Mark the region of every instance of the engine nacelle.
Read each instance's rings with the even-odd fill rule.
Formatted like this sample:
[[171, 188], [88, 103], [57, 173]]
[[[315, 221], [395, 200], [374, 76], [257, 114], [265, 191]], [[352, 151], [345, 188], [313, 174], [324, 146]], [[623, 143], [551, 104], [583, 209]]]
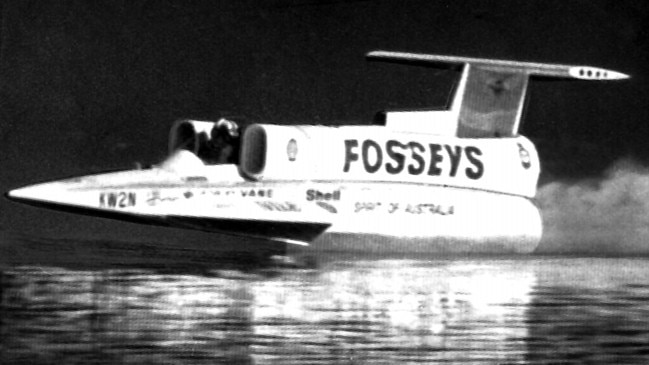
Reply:
[[474, 139], [400, 132], [377, 126], [351, 126], [337, 127], [315, 126], [285, 126], [257, 124], [248, 127], [244, 133], [240, 165], [241, 174], [247, 178], [258, 181], [298, 180], [313, 181], [373, 181], [427, 184], [482, 190], [531, 197], [535, 195], [540, 169], [538, 156], [534, 145], [524, 137], [490, 139], [480, 138]]
[[191, 120], [186, 119], [176, 121], [171, 127], [169, 139], [169, 155], [173, 154], [176, 150], [187, 150], [197, 155], [202, 145], [211, 139], [212, 129], [216, 126], [216, 122]]

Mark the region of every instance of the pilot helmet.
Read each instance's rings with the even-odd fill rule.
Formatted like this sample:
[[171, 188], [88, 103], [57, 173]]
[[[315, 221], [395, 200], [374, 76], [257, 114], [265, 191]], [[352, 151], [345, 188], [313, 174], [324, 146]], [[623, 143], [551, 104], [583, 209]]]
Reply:
[[234, 122], [227, 119], [221, 118], [216, 124], [216, 128], [219, 134], [226, 136], [232, 139], [239, 137], [239, 129], [238, 125]]

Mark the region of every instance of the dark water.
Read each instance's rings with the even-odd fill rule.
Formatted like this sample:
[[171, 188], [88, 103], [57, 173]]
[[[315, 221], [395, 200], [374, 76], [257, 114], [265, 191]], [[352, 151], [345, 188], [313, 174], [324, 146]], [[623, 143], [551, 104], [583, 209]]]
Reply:
[[48, 267], [13, 266], [5, 268], [1, 276], [0, 321], [0, 363], [114, 364], [171, 363], [337, 364], [448, 363], [490, 364], [503, 363], [529, 364], [546, 363], [649, 363], [649, 259], [528, 257], [509, 258], [421, 259], [368, 258], [355, 260], [330, 258], [315, 269], [256, 267], [241, 270], [218, 267], [198, 273], [134, 268], [77, 270]]

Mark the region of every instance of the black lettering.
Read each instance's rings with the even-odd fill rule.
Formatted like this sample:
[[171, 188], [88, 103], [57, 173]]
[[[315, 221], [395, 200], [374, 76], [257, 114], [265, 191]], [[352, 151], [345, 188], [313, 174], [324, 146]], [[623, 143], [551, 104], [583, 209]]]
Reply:
[[[111, 192], [107, 193], [100, 193], [99, 198], [99, 206], [103, 208], [104, 207], [117, 208], [115, 207], [124, 208], [136, 205], [136, 193], [132, 192]], [[160, 199], [157, 195], [148, 200], [153, 201]]]
[[450, 146], [448, 145], [444, 145], [445, 148], [450, 158], [450, 162], [451, 166], [450, 175], [451, 177], [455, 177], [456, 174], [458, 169], [461, 158], [462, 152], [462, 148], [459, 146], [455, 146], [454, 149]]
[[[262, 197], [271, 198], [272, 196], [272, 189], [262, 190], [264, 189], [257, 190], [251, 189], [253, 190], [240, 190], [240, 193], [242, 197]], [[215, 194], [220, 196], [220, 192], [216, 192]], [[227, 195], [231, 195], [231, 192], [227, 192], [226, 196]]]
[[430, 166], [428, 171], [428, 175], [433, 176], [438, 176], [441, 174], [442, 170], [438, 167], [438, 163], [442, 161], [444, 157], [440, 153], [441, 149], [442, 149], [441, 145], [437, 144], [429, 144], [431, 159]]
[[[382, 152], [380, 146], [375, 141], [371, 140], [365, 140], [362, 145], [362, 154], [364, 167], [366, 171], [370, 173], [374, 173], [378, 171], [382, 165]], [[369, 160], [369, 153], [370, 147], [374, 149], [376, 155], [376, 159], [373, 165]]]
[[401, 172], [404, 168], [405, 160], [405, 155], [402, 153], [394, 151], [394, 147], [398, 147], [402, 149], [406, 147], [406, 146], [395, 140], [389, 140], [386, 144], [386, 151], [388, 156], [395, 162], [396, 162], [396, 166], [391, 163], [386, 163], [386, 171], [391, 174], [397, 174]]
[[417, 168], [415, 165], [411, 164], [408, 165], [408, 170], [409, 174], [414, 175], [418, 175], [422, 173], [425, 167], [425, 161], [423, 157], [418, 153], [414, 150], [417, 149], [421, 153], [425, 152], [425, 147], [420, 144], [416, 142], [411, 142], [407, 145], [411, 148], [411, 158], [417, 162]]
[[476, 147], [472, 146], [465, 147], [465, 153], [468, 159], [473, 166], [473, 168], [466, 167], [465, 172], [467, 177], [474, 180], [478, 179], [482, 177], [484, 172], [484, 166], [481, 160], [475, 156], [481, 156], [482, 154], [481, 150]]
[[126, 194], [123, 192], [122, 192], [118, 194], [118, 206], [122, 208], [126, 207]]
[[306, 193], [306, 199], [307, 201], [336, 200], [340, 200], [340, 196], [341, 196], [340, 190], [335, 190], [332, 192], [322, 192], [318, 190], [313, 189], [309, 189]]
[[414, 205], [408, 204], [406, 211], [407, 213], [416, 214], [421, 214], [421, 205]]
[[373, 203], [375, 202], [356, 202], [355, 205], [355, 211], [353, 212], [357, 213], [363, 211], [372, 211], [374, 210], [382, 204], [379, 202]]
[[117, 204], [117, 194], [113, 193], [108, 193], [108, 200], [107, 202], [109, 207], [115, 207]]
[[353, 151], [352, 149], [358, 147], [358, 141], [353, 139], [351, 140], [345, 140], [345, 162], [343, 170], [345, 172], [349, 172], [351, 163], [353, 161], [358, 161], [358, 154]]

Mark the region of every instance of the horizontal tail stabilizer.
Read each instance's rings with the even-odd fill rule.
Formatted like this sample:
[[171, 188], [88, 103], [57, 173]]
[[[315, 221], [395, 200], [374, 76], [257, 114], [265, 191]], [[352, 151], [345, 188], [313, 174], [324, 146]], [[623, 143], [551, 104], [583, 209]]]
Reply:
[[381, 51], [373, 51], [366, 55], [367, 59], [404, 64], [451, 67], [462, 66], [463, 74], [455, 93], [451, 107], [457, 121], [456, 136], [468, 138], [488, 138], [517, 136], [524, 107], [529, 76], [570, 79], [606, 81], [628, 79], [628, 75], [618, 72], [597, 67], [527, 62], [454, 56]]
[[369, 59], [397, 63], [415, 64], [444, 65], [459, 65], [470, 64], [489, 71], [510, 73], [512, 72], [544, 77], [565, 78], [571, 78], [583, 80], [618, 80], [630, 78], [630, 76], [619, 72], [597, 67], [578, 65], [570, 65], [516, 61], [455, 56], [410, 53], [402, 52], [378, 51], [372, 51], [365, 56]]

